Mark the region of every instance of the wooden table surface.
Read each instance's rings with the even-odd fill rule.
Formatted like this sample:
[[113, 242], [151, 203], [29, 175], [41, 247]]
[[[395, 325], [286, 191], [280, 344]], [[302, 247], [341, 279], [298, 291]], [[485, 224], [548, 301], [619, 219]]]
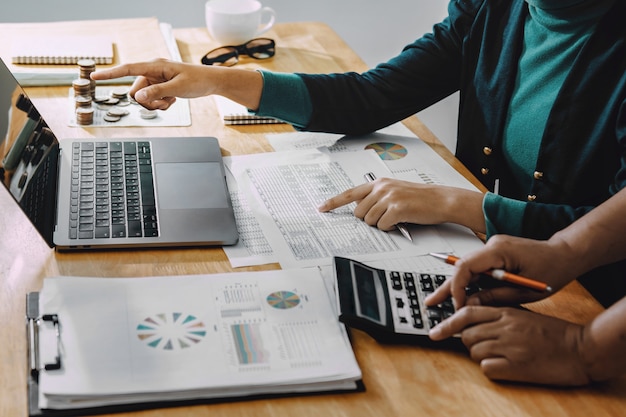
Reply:
[[[353, 345], [367, 391], [360, 393], [302, 396], [150, 410], [115, 415], [148, 417], [245, 416], [357, 416], [361, 417], [402, 416], [534, 416], [567, 417], [592, 415], [596, 417], [626, 415], [626, 377], [593, 387], [566, 389], [493, 382], [487, 379], [466, 353], [403, 345], [381, 345], [363, 333], [353, 331]], [[26, 383], [27, 379], [26, 344], [24, 323], [25, 293], [40, 289], [44, 277], [56, 275], [131, 277], [214, 273], [234, 271], [221, 248], [169, 249], [64, 253], [48, 248], [4, 189], [0, 189], [0, 338], [2, 349], [0, 356], [0, 417], [27, 416]], [[26, 90], [58, 137], [115, 137], [140, 136], [211, 135], [219, 138], [224, 155], [233, 155], [272, 151], [265, 134], [294, 131], [286, 125], [224, 126], [219, 119], [211, 97], [191, 100], [192, 125], [188, 127], [142, 128], [69, 128], [67, 121], [67, 87], [36, 87]], [[246, 60], [237, 65], [293, 72], [330, 72], [366, 69], [365, 64], [329, 27], [319, 23], [279, 23], [267, 34], [278, 42], [275, 58], [261, 62]], [[531, 305], [532, 309], [576, 322], [586, 322], [603, 310], [580, 286], [574, 284], [547, 300]], [[204, 28], [173, 30], [184, 62], [198, 62], [203, 53], [216, 46]], [[467, 171], [415, 116], [404, 121], [411, 130], [428, 143], [444, 158], [469, 178]], [[277, 264], [236, 270], [277, 269]]]

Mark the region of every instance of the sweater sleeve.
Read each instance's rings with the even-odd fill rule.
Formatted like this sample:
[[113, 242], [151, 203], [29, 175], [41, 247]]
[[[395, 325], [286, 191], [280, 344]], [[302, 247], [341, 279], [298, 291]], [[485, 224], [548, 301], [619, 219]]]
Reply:
[[356, 135], [372, 132], [402, 120], [426, 108], [460, 89], [463, 64], [463, 46], [474, 22], [475, 16], [484, 0], [454, 0], [449, 3], [449, 16], [434, 26], [433, 30], [405, 47], [397, 56], [363, 73], [352, 72], [329, 74], [300, 74], [310, 93], [312, 105], [312, 115], [306, 130]]
[[503, 197], [490, 192], [487, 192], [483, 200], [483, 212], [485, 217], [486, 231], [487, 239], [496, 234], [505, 234], [517, 236], [521, 236], [524, 211], [527, 203], [521, 201]]
[[307, 125], [311, 116], [312, 108], [311, 99], [306, 85], [298, 75], [286, 73], [277, 73], [266, 71], [259, 71], [263, 77], [263, 89], [260, 104], [256, 114], [260, 116], [264, 116], [276, 118], [292, 124], [297, 128], [301, 128]]
[[483, 201], [483, 211], [485, 218], [487, 239], [496, 234], [504, 234], [542, 240], [550, 238], [553, 234], [569, 225], [593, 209], [593, 206], [584, 206], [576, 207], [560, 204], [548, 204], [522, 201], [500, 196], [489, 192], [485, 194]]

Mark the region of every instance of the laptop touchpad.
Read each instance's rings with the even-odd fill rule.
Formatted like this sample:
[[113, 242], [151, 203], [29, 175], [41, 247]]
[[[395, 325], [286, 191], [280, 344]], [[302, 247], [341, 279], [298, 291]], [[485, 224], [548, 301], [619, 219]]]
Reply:
[[214, 162], [212, 163], [159, 163], [155, 164], [156, 173], [157, 201], [161, 209], [191, 209], [214, 208], [225, 208], [229, 206], [220, 163]]

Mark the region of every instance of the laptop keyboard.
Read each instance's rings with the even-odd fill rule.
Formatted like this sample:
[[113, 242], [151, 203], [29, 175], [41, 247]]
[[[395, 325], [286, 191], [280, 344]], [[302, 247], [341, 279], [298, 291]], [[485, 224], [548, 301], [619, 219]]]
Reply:
[[146, 237], [155, 237], [159, 235], [155, 196], [150, 142], [145, 141], [87, 142], [73, 142], [72, 151], [72, 173], [70, 223], [70, 239]]

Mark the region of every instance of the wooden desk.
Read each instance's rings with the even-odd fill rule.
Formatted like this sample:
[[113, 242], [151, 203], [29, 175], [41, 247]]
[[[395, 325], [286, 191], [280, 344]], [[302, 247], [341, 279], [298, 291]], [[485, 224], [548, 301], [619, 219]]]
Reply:
[[[417, 347], [380, 345], [363, 333], [355, 331], [353, 340], [355, 353], [362, 369], [367, 391], [363, 393], [299, 397], [249, 401], [155, 410], [121, 415], [146, 417], [185, 416], [359, 416], [538, 416], [565, 417], [594, 415], [594, 417], [626, 415], [626, 377], [598, 387], [577, 389], [559, 389], [498, 383], [488, 380], [466, 354]], [[76, 275], [126, 277], [214, 273], [233, 271], [222, 249], [193, 249], [58, 253], [48, 248], [23, 215], [10, 201], [5, 189], [0, 189], [0, 338], [2, 350], [0, 354], [0, 417], [26, 416], [26, 345], [24, 325], [25, 293], [40, 289], [44, 277], [54, 275]], [[69, 128], [66, 123], [67, 89], [63, 88], [32, 88], [28, 90], [39, 109], [58, 136], [79, 137], [104, 136], [108, 137], [141, 136], [198, 135], [210, 134], [218, 137], [225, 155], [272, 151], [265, 138], [265, 134], [292, 131], [287, 125], [226, 127], [219, 120], [211, 97], [191, 101], [192, 126], [183, 128]], [[316, 23], [278, 24], [269, 35], [277, 40], [278, 50], [276, 57], [261, 64], [266, 68], [281, 71], [329, 72], [366, 69], [364, 63], [327, 26]], [[602, 309], [576, 284], [532, 308], [578, 322], [587, 321]], [[215, 46], [204, 29], [184, 29], [174, 31], [183, 59], [189, 62], [198, 62], [201, 55]], [[418, 135], [429, 143], [447, 160], [467, 175], [464, 169], [416, 117], [412, 117], [405, 123]], [[278, 265], [268, 265], [261, 268], [242, 268], [238, 270], [275, 269]]]

